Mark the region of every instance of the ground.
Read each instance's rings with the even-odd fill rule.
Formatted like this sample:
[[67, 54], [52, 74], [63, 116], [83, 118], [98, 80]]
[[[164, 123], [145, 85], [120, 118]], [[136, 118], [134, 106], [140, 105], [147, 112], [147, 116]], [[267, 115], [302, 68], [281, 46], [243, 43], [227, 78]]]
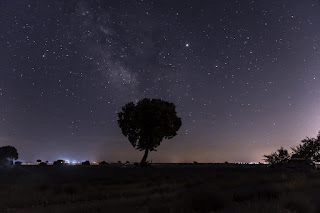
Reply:
[[263, 166], [237, 165], [209, 165], [157, 165], [147, 168], [113, 167], [109, 165], [99, 166], [68, 166], [64, 167], [44, 166], [24, 166], [13, 168], [0, 168], [0, 212], [53, 212], [65, 213], [78, 212], [183, 212], [219, 212], [223, 213], [230, 212], [270, 212], [274, 213], [287, 212], [319, 212], [320, 208], [318, 192], [320, 188], [320, 180], [319, 171], [303, 171], [267, 168]]

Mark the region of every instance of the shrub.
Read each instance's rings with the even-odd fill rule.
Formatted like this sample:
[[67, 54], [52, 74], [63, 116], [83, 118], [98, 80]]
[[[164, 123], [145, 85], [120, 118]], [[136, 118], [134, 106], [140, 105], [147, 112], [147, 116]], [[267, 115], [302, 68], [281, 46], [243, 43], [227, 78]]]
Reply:
[[87, 159], [87, 161], [82, 162], [82, 165], [90, 165], [90, 163]]
[[47, 166], [47, 163], [45, 162], [41, 162], [40, 161], [39, 166]]
[[65, 164], [64, 161], [65, 160], [56, 160], [58, 161], [54, 161], [53, 164], [55, 166], [61, 166]]
[[16, 161], [15, 164], [17, 166], [21, 166], [22, 162], [18, 161]]
[[98, 164], [100, 165], [104, 165], [109, 164], [105, 161], [103, 161]]

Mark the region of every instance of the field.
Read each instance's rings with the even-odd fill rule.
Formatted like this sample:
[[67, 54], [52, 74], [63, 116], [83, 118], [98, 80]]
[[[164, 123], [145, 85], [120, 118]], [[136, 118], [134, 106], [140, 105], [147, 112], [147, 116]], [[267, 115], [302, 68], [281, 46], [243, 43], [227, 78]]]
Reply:
[[148, 213], [165, 212], [213, 212], [228, 213], [235, 212], [296, 213], [300, 212], [307, 213], [320, 212], [320, 175], [319, 171], [301, 171], [265, 168], [265, 166], [222, 165], [158, 165], [149, 168], [119, 167], [107, 165], [103, 166], [67, 166], [59, 168], [52, 166], [22, 166], [18, 168], [0, 168], [0, 212], [61, 213], [118, 212], [144, 212]]

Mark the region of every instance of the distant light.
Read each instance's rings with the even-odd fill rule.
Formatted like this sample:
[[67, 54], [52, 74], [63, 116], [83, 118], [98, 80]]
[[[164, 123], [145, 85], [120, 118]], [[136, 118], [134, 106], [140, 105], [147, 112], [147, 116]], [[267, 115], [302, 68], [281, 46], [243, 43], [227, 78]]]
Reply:
[[189, 44], [187, 42], [185, 46], [188, 47], [189, 47]]
[[249, 164], [259, 164], [259, 162], [249, 162]]

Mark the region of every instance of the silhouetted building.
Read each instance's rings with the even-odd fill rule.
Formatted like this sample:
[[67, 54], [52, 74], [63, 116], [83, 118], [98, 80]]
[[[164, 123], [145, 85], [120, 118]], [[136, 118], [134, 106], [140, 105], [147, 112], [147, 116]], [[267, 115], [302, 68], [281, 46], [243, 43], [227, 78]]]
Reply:
[[316, 167], [315, 163], [311, 160], [303, 158], [292, 158], [286, 163], [287, 168], [305, 169], [316, 169]]

